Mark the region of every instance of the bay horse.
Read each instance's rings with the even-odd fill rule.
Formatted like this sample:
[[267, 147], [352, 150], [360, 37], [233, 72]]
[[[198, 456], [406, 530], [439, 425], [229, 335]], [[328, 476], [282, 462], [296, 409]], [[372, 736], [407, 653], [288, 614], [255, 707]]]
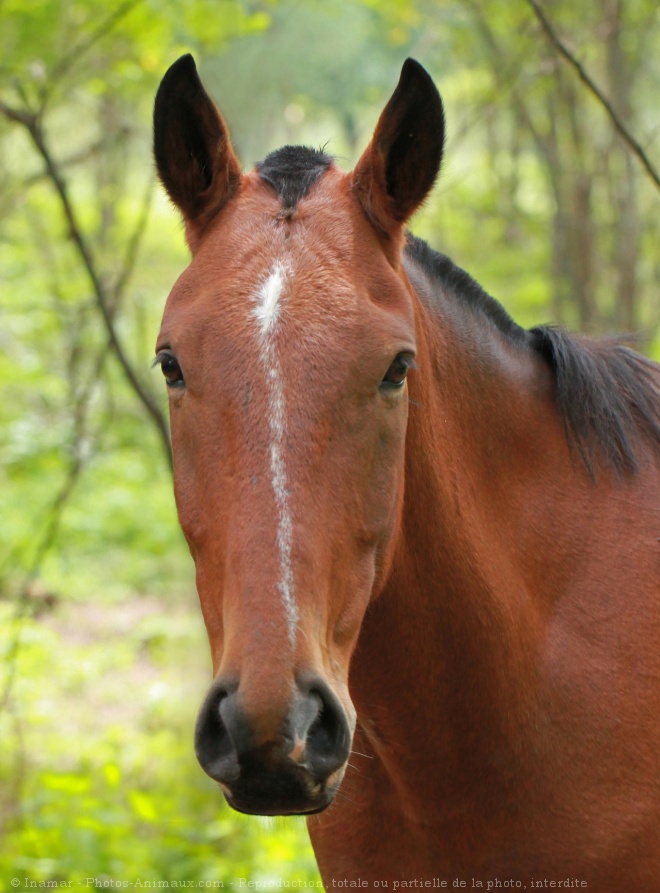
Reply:
[[239, 812], [268, 815], [304, 814], [326, 887], [586, 887], [600, 893], [660, 890], [660, 368], [620, 343], [591, 340], [549, 325], [524, 330], [462, 270], [406, 230], [406, 222], [429, 193], [440, 167], [445, 114], [432, 78], [410, 59], [354, 171], [344, 174], [323, 151], [286, 146], [243, 174], [227, 130], [187, 54], [164, 75], [155, 103], [154, 144], [159, 178], [183, 217], [192, 259], [168, 298], [156, 351], [169, 391], [177, 509], [196, 567], [197, 585], [212, 652], [214, 680], [199, 713], [194, 742], [200, 763]]

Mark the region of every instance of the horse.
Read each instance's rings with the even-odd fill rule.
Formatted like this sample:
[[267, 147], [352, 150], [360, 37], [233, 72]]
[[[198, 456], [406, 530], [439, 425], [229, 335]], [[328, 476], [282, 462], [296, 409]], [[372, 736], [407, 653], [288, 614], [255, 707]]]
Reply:
[[304, 815], [325, 887], [585, 887], [600, 893], [660, 890], [660, 367], [619, 341], [591, 339], [548, 324], [525, 330], [463, 270], [408, 231], [405, 224], [430, 192], [441, 165], [445, 128], [442, 101], [428, 72], [410, 58], [355, 169], [344, 173], [324, 151], [286, 145], [243, 173], [223, 120], [187, 54], [166, 71], [154, 104], [154, 153], [160, 181], [181, 213], [192, 258], [167, 300], [155, 354], [169, 392], [176, 509], [196, 567], [196, 580], [215, 672], [195, 725], [195, 749], [200, 764], [238, 812], [266, 815]]

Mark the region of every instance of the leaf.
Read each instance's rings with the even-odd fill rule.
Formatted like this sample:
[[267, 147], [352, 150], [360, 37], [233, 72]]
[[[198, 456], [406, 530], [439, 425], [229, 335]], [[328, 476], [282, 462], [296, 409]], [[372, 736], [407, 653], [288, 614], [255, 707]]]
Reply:
[[142, 792], [135, 790], [128, 791], [128, 799], [136, 815], [143, 820], [147, 822], [152, 823], [156, 821], [158, 817], [158, 813], [150, 797]]

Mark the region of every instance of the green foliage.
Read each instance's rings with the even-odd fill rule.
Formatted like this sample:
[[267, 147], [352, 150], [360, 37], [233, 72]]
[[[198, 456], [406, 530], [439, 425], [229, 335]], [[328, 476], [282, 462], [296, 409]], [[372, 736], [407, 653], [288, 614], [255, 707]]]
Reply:
[[[23, 622], [12, 710], [0, 717], [0, 734], [5, 743], [0, 760], [5, 837], [0, 860], [0, 877], [84, 881], [88, 877], [119, 880], [222, 881], [227, 885], [240, 877], [264, 881], [281, 878], [315, 881], [317, 875], [303, 820], [283, 820], [272, 828], [261, 820], [231, 814], [216, 786], [202, 774], [195, 760], [191, 740], [197, 694], [204, 689], [206, 662], [194, 657], [205, 653], [204, 634], [192, 604], [163, 613], [158, 600], [133, 598], [115, 603], [64, 605], [40, 619]], [[0, 619], [0, 642], [13, 631], [7, 604]]]

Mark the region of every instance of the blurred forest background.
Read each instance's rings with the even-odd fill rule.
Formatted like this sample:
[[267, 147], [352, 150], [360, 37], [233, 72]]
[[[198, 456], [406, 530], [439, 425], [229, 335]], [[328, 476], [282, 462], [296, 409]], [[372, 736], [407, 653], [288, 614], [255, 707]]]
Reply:
[[[171, 489], [163, 376], [149, 368], [164, 298], [188, 260], [180, 222], [155, 182], [149, 142], [154, 91], [167, 66], [184, 52], [194, 52], [205, 84], [223, 110], [246, 168], [284, 142], [325, 145], [347, 170], [364, 148], [407, 54], [418, 58], [434, 76], [445, 101], [449, 131], [443, 175], [412, 228], [471, 272], [524, 325], [553, 321], [590, 332], [639, 332], [641, 349], [659, 358], [660, 201], [656, 174], [660, 158], [660, 12], [656, 0], [544, 0], [545, 20], [532, 0], [136, 0], [106, 4], [91, 0], [0, 0], [0, 435], [2, 448], [0, 538], [0, 890], [14, 877], [38, 880], [151, 879], [207, 881], [305, 879], [318, 877], [302, 820], [267, 822], [234, 815], [196, 764], [192, 744], [194, 717], [210, 679], [210, 658], [194, 589], [193, 566], [179, 531]], [[553, 33], [609, 100], [609, 113], [553, 39]], [[648, 165], [634, 151], [633, 141], [643, 148]]]

